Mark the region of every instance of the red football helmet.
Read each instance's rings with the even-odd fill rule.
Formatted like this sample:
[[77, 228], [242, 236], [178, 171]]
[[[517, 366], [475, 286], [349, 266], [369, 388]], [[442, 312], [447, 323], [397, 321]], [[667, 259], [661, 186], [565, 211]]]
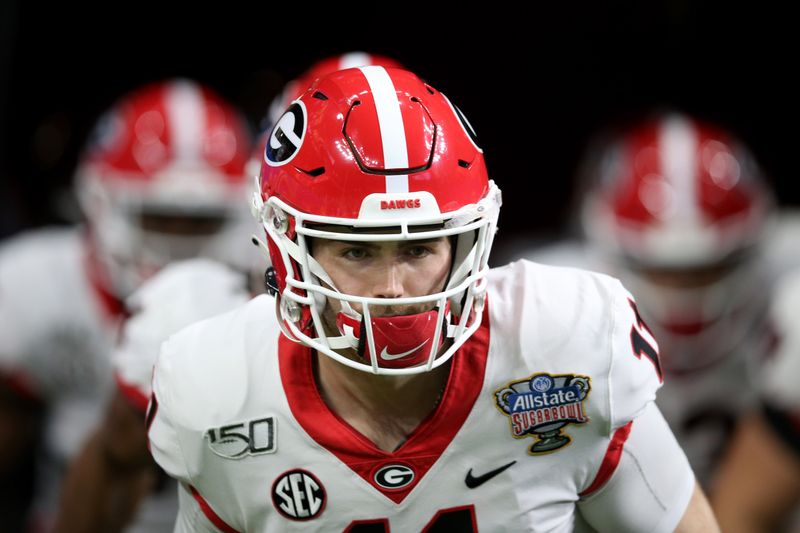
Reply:
[[[348, 366], [378, 374], [410, 374], [430, 370], [446, 362], [480, 324], [485, 297], [487, 265], [500, 204], [500, 192], [488, 178], [482, 153], [467, 122], [445, 96], [406, 71], [375, 66], [339, 71], [317, 80], [276, 122], [267, 142], [261, 173], [261, 193], [254, 196], [255, 212], [265, 228], [278, 291], [279, 319], [288, 338], [305, 344]], [[308, 237], [353, 241], [400, 241], [436, 238], [449, 235], [454, 243], [451, 272], [444, 291], [426, 296], [402, 298], [374, 298], [341, 293], [309, 251]], [[434, 310], [416, 315], [381, 317], [370, 312], [376, 306], [395, 306], [427, 303]], [[338, 337], [327, 336], [320, 316], [329, 298], [338, 301], [342, 309], [337, 318]], [[335, 351], [348, 348], [356, 349], [362, 360], [351, 360]], [[393, 353], [408, 352], [407, 357], [388, 359], [377, 355], [388, 347]], [[445, 338], [453, 341], [442, 354], [438, 353]], [[430, 349], [420, 348], [418, 340], [431, 341]]]
[[100, 120], [80, 162], [76, 177], [77, 193], [87, 218], [97, 257], [103, 266], [111, 289], [120, 297], [126, 296], [145, 279], [170, 261], [204, 254], [228, 261], [245, 261], [248, 238], [239, 239], [244, 245], [238, 247], [230, 237], [234, 228], [241, 230], [246, 217], [241, 206], [247, 196], [248, 181], [243, 170], [251, 147], [246, 125], [235, 109], [208, 89], [186, 80], [174, 80], [146, 86], [123, 97]]
[[654, 328], [669, 368], [674, 371], [688, 370], [707, 364], [726, 353], [737, 339], [733, 322], [743, 317], [755, 289], [753, 278], [757, 273], [756, 250], [769, 220], [773, 203], [772, 196], [753, 158], [739, 142], [721, 129], [672, 113], [641, 124], [603, 146], [590, 168], [589, 189], [584, 201], [583, 226], [589, 238], [619, 270], [619, 274], [638, 299], [643, 313]]

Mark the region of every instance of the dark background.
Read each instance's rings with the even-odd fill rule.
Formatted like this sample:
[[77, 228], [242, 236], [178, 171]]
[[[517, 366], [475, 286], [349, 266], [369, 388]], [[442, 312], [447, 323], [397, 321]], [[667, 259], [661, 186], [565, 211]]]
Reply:
[[781, 205], [800, 204], [800, 189], [796, 184], [798, 93], [797, 28], [792, 25], [793, 16], [764, 2], [744, 4], [690, 1], [591, 4], [565, 3], [564, 8], [540, 8], [540, 2], [503, 5], [496, 3], [479, 10], [467, 9], [465, 3], [434, 13], [430, 5], [386, 3], [313, 5], [308, 3], [241, 5], [229, 2], [175, 6], [111, 3], [95, 7], [1, 0], [0, 15], [0, 237], [40, 224], [65, 222], [76, 215], [69, 200], [69, 182], [78, 154], [94, 120], [118, 95], [142, 83], [176, 75], [192, 77], [206, 83], [241, 107], [254, 128], [280, 87], [321, 57], [359, 49], [395, 57], [445, 93], [463, 109], [479, 134], [491, 173], [504, 190], [505, 205], [501, 220], [500, 245], [524, 234], [536, 239], [562, 229], [569, 217], [573, 176], [587, 140], [600, 128], [660, 108], [681, 109], [730, 129], [751, 146], [774, 183]]

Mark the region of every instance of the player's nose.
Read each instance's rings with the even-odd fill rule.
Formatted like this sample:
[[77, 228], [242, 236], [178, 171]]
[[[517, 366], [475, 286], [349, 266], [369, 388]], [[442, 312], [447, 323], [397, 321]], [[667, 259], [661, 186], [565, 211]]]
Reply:
[[373, 287], [373, 292], [372, 296], [378, 298], [399, 298], [405, 296], [404, 283], [404, 276], [402, 266], [396, 261], [390, 260], [384, 262], [378, 269]]

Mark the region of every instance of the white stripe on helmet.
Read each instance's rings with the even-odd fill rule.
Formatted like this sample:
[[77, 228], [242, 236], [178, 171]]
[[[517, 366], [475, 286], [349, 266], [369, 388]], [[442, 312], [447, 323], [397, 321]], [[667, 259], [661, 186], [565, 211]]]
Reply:
[[203, 136], [206, 126], [206, 119], [202, 93], [197, 85], [188, 81], [179, 81], [169, 85], [169, 91], [165, 97], [168, 122], [171, 128], [170, 134], [174, 151], [175, 161], [197, 162], [202, 160]]
[[661, 147], [661, 159], [662, 169], [667, 182], [672, 185], [674, 194], [672, 200], [673, 204], [670, 210], [673, 216], [689, 224], [700, 221], [699, 198], [699, 192], [697, 182], [698, 165], [697, 156], [697, 133], [691, 123], [683, 117], [675, 116], [665, 120], [659, 134], [659, 143]]
[[[366, 66], [360, 68], [367, 80], [375, 102], [382, 142], [385, 169], [403, 169], [408, 168], [408, 151], [401, 110], [394, 85], [390, 77], [384, 68], [379, 66]], [[386, 193], [408, 193], [408, 175], [394, 175], [386, 177]]]

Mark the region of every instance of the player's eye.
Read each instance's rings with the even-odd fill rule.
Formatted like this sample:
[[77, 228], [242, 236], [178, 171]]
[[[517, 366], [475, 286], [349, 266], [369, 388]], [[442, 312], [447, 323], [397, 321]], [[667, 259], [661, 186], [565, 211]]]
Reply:
[[363, 247], [349, 247], [341, 250], [341, 256], [347, 259], [354, 260], [361, 260], [367, 258], [369, 254], [367, 249]]
[[426, 256], [431, 253], [431, 249], [426, 246], [416, 245], [418, 246], [411, 246], [406, 249], [406, 254], [414, 258], [421, 258]]

